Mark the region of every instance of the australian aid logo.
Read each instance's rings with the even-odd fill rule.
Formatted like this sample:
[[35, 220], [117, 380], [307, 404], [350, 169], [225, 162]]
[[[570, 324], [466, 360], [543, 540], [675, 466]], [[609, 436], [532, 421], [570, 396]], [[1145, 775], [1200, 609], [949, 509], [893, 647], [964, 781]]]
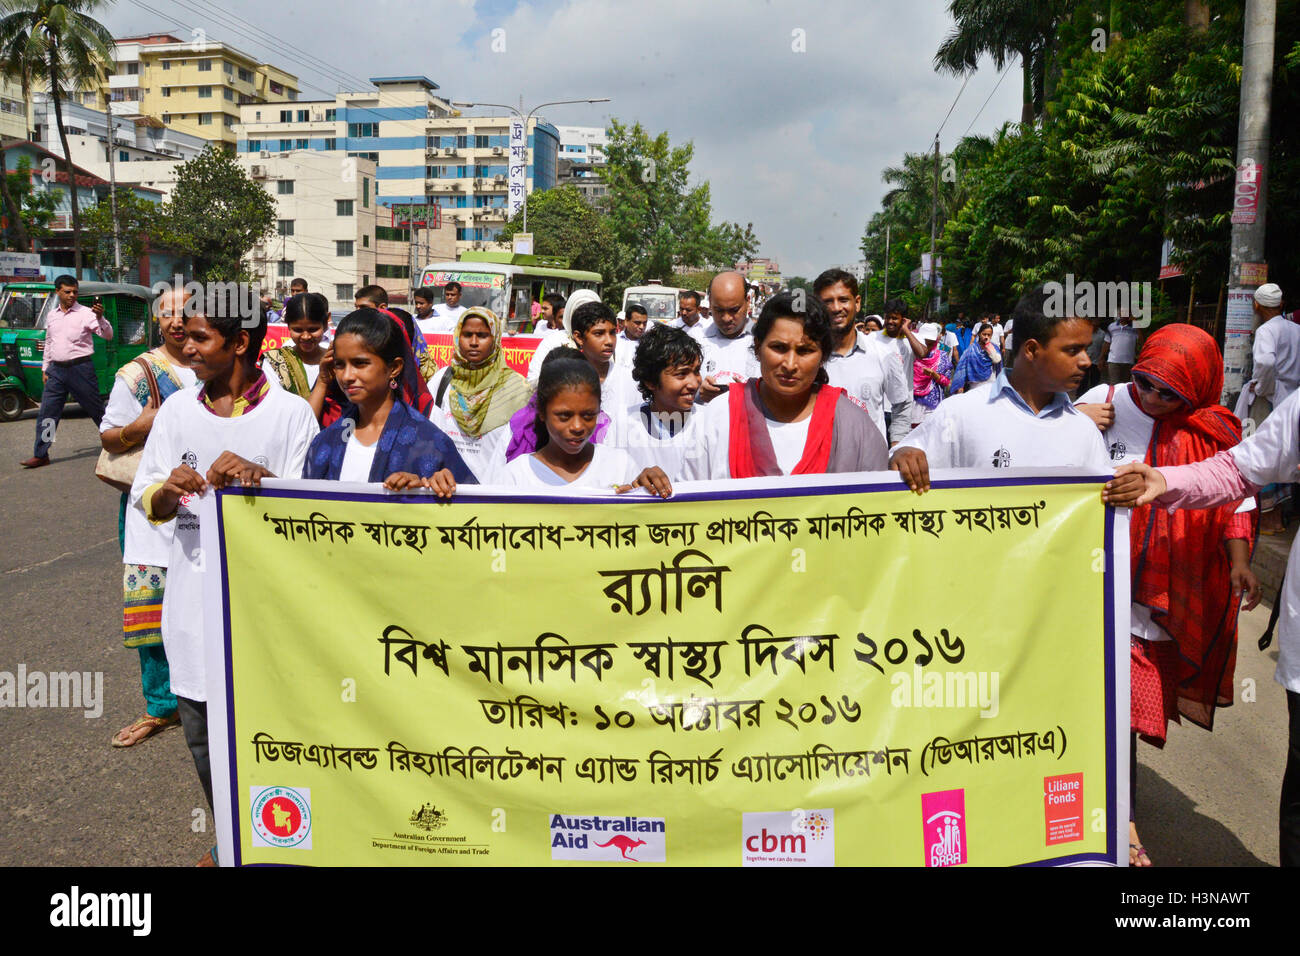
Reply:
[[742, 828], [742, 866], [770, 867], [835, 866], [834, 810], [828, 808], [812, 810], [798, 809], [788, 811], [743, 813]]
[[253, 846], [304, 849], [312, 849], [310, 791], [306, 788], [266, 787], [252, 786], [250, 790], [250, 812]]
[[666, 862], [666, 838], [664, 818], [586, 816], [555, 813], [550, 816], [550, 838], [553, 860], [571, 860], [617, 862]]
[[922, 794], [922, 812], [925, 852], [925, 866], [930, 867], [953, 866], [967, 863], [966, 822], [963, 789], [952, 790]]

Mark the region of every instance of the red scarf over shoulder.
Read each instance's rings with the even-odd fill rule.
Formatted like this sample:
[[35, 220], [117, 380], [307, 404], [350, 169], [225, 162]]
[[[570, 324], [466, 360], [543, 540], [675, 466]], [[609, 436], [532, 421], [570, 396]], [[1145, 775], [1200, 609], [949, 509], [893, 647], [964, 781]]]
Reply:
[[[1236, 503], [1212, 509], [1168, 511], [1151, 505], [1133, 510], [1130, 523], [1133, 600], [1151, 609], [1153, 619], [1175, 639], [1179, 651], [1178, 704], [1180, 713], [1204, 728], [1212, 728], [1215, 707], [1232, 704], [1239, 601], [1230, 587], [1230, 567], [1223, 534], [1236, 509]], [[1223, 385], [1222, 357], [1212, 336], [1189, 324], [1171, 324], [1158, 329], [1147, 341], [1133, 370], [1176, 392], [1187, 404], [1183, 412], [1156, 420], [1145, 462], [1156, 467], [1190, 464], [1204, 460], [1241, 442], [1241, 422], [1227, 409], [1217, 404]]]
[[[781, 475], [775, 456], [758, 393], [759, 379], [752, 379], [747, 382], [732, 385], [728, 392], [730, 427], [728, 452], [730, 473], [733, 478]], [[831, 454], [836, 404], [843, 390], [823, 384], [817, 393], [803, 454], [791, 474], [823, 474], [827, 472]]]

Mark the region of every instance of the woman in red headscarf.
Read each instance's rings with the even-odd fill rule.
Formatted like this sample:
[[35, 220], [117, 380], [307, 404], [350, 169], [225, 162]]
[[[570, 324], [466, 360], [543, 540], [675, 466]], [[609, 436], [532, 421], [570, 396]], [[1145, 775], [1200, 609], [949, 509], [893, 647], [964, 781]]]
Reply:
[[[1216, 708], [1232, 704], [1238, 610], [1245, 591], [1250, 609], [1259, 602], [1259, 585], [1249, 566], [1255, 515], [1253, 498], [1213, 509], [1173, 511], [1151, 505], [1132, 510], [1130, 529], [1132, 579], [1131, 698], [1132, 753], [1138, 736], [1160, 748], [1164, 745], [1168, 720], [1183, 716], [1209, 731]], [[1079, 405], [1102, 425], [1115, 465], [1138, 461], [1157, 467], [1197, 463], [1241, 442], [1241, 423], [1229, 410], [1217, 404], [1223, 384], [1222, 359], [1214, 338], [1195, 326], [1172, 323], [1149, 336], [1126, 386], [1098, 386], [1081, 397]], [[1130, 818], [1131, 865], [1151, 865]], [[1135, 794], [1136, 757], [1130, 757], [1130, 793]]]

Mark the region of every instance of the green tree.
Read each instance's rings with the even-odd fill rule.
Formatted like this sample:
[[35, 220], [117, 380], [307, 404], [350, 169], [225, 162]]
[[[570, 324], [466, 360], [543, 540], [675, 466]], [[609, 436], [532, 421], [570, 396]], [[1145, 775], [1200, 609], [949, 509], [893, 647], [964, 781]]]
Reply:
[[99, 82], [111, 62], [112, 36], [106, 28], [89, 15], [103, 5], [101, 0], [3, 0], [0, 4], [0, 69], [20, 79], [25, 101], [29, 99], [32, 83], [47, 82], [54, 105], [69, 190], [74, 250], [74, 273], [80, 278], [82, 265], [81, 224], [74, 171], [62, 112], [63, 97]]
[[694, 153], [692, 143], [673, 148], [665, 131], [653, 137], [638, 123], [630, 127], [611, 119], [604, 177], [608, 187], [607, 217], [616, 242], [622, 247], [621, 258], [629, 264], [631, 274], [617, 279], [643, 282], [652, 279], [670, 282], [676, 268], [703, 267], [716, 270], [733, 268], [736, 259], [752, 257], [759, 249], [750, 223], [744, 227], [726, 222], [712, 226], [710, 188], [707, 182], [690, 185], [689, 165]]
[[115, 269], [113, 216], [112, 205], [107, 197], [88, 210], [85, 219], [85, 230], [87, 253], [91, 266], [102, 276], [113, 276], [113, 281], [122, 281], [122, 276], [135, 269], [148, 246], [150, 237], [156, 229], [156, 223], [160, 210], [156, 203], [141, 198], [126, 188], [118, 186], [116, 199], [117, 211], [117, 236], [121, 252], [121, 273]]
[[[534, 238], [534, 249], [537, 254], [559, 256], [569, 260], [571, 268], [604, 273], [610, 267], [613, 236], [608, 224], [600, 212], [585, 201], [580, 191], [574, 185], [565, 185], [555, 188], [531, 193], [527, 198], [528, 227]], [[515, 234], [523, 231], [523, 212], [522, 208], [502, 229], [497, 241], [509, 243]]]
[[204, 281], [225, 281], [248, 280], [252, 274], [242, 261], [255, 244], [270, 236], [275, 224], [275, 203], [264, 187], [250, 179], [240, 165], [222, 149], [209, 145], [202, 153], [179, 167], [176, 186], [161, 215], [158, 229], [160, 242], [193, 256], [195, 277]]
[[18, 161], [15, 169], [0, 177], [6, 214], [5, 245], [18, 251], [32, 252], [32, 238], [49, 238], [52, 234], [50, 226], [55, 215], [56, 202], [54, 194], [48, 191], [35, 189], [32, 179], [32, 165], [29, 157], [21, 156]]

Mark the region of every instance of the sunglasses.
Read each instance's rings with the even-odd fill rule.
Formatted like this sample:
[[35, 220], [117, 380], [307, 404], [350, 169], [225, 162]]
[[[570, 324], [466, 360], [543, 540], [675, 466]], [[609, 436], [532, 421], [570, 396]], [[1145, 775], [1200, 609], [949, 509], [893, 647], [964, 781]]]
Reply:
[[1139, 373], [1134, 373], [1131, 378], [1135, 386], [1141, 391], [1154, 394], [1162, 400], [1167, 402], [1182, 401], [1181, 396], [1169, 389], [1160, 387], [1147, 377]]

